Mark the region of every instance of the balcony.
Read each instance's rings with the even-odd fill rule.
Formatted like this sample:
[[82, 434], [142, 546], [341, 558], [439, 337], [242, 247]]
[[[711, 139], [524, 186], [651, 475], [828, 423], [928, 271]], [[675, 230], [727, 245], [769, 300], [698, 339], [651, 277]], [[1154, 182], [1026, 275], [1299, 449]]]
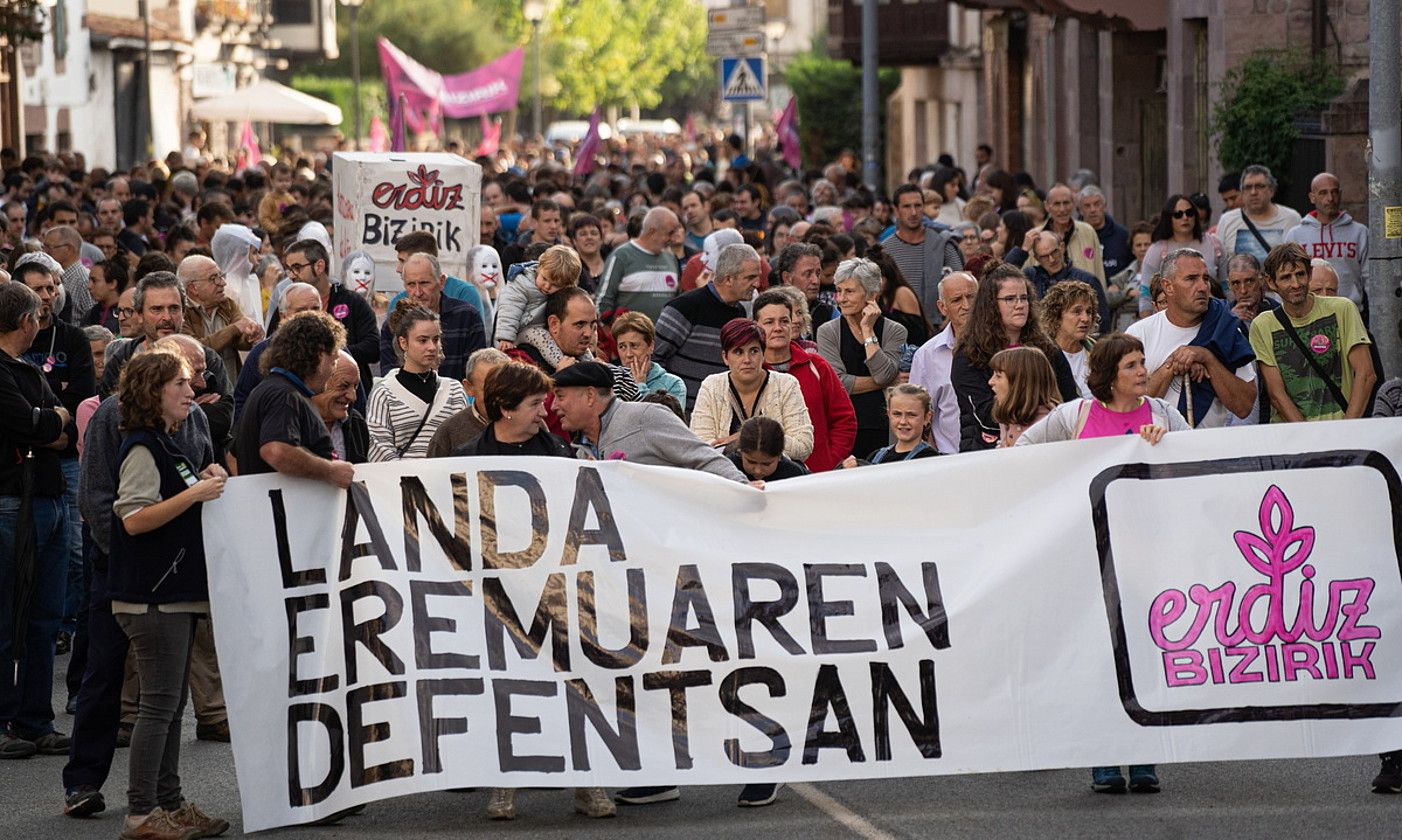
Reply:
[[[949, 5], [947, 0], [881, 0], [877, 6], [879, 63], [888, 66], [935, 65], [949, 48]], [[862, 4], [856, 0], [828, 0], [828, 17], [829, 25], [828, 48], [831, 54], [857, 63], [861, 62]]]

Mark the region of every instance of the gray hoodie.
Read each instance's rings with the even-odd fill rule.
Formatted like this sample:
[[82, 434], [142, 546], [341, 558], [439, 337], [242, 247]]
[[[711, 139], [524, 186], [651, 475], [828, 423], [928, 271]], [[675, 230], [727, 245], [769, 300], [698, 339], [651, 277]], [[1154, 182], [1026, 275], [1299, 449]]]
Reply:
[[1345, 211], [1327, 225], [1321, 225], [1316, 213], [1312, 211], [1302, 219], [1301, 223], [1287, 231], [1285, 239], [1300, 245], [1311, 258], [1327, 259], [1339, 275], [1339, 294], [1361, 305], [1368, 277], [1369, 229], [1356, 221]]

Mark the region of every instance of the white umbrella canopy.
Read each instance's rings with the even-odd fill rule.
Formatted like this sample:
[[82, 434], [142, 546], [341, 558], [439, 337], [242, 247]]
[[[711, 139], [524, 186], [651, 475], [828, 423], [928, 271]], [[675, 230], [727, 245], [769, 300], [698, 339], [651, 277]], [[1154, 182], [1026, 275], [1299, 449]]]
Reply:
[[191, 117], [196, 120], [238, 122], [244, 121], [307, 125], [339, 125], [342, 121], [342, 112], [339, 107], [268, 79], [264, 79], [231, 94], [197, 101], [191, 110]]

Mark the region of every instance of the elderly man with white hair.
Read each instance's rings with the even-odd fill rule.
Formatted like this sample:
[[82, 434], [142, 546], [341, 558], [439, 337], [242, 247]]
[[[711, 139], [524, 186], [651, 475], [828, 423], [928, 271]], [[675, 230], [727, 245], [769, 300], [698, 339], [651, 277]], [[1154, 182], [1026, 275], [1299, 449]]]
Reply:
[[[248, 396], [263, 379], [259, 361], [268, 344], [266, 337], [253, 346], [244, 362], [237, 379], [234, 391], [234, 417], [238, 417]], [[319, 291], [309, 283], [295, 282], [286, 287], [279, 303], [278, 314], [281, 322], [298, 313], [320, 309], [322, 304]]]
[[654, 207], [645, 214], [639, 235], [613, 251], [605, 264], [598, 288], [596, 300], [600, 313], [605, 314], [619, 308], [642, 312], [657, 322], [664, 307], [676, 297], [680, 287], [680, 273], [678, 261], [669, 248], [672, 238], [682, 230], [681, 222], [672, 211], [664, 207]]
[[722, 358], [720, 336], [721, 328], [731, 319], [748, 317], [743, 303], [751, 300], [761, 272], [760, 257], [753, 247], [742, 243], [724, 246], [717, 255], [712, 279], [708, 284], [683, 294], [668, 302], [655, 322], [655, 341], [652, 360], [683, 380], [687, 389], [687, 411], [693, 407], [701, 384], [707, 376], [728, 370]]
[[264, 334], [260, 323], [244, 315], [237, 301], [225, 294], [226, 282], [223, 272], [212, 258], [193, 254], [182, 260], [176, 273], [185, 288], [187, 303], [182, 331], [219, 353], [231, 377], [237, 378], [241, 368], [240, 351], [249, 351]]
[[49, 254], [61, 267], [61, 281], [67, 300], [72, 302], [68, 316], [70, 323], [78, 324], [93, 304], [89, 286], [88, 268], [81, 261], [82, 238], [76, 228], [66, 225], [60, 225], [49, 229], [42, 234], [41, 243], [45, 253]]

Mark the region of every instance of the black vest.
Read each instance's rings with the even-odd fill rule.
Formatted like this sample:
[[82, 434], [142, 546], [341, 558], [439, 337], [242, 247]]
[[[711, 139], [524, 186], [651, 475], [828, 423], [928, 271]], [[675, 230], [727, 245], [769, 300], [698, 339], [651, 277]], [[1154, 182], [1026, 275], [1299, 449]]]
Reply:
[[[129, 535], [121, 519], [114, 515], [111, 528], [108, 588], [110, 599], [134, 603], [154, 604], [209, 600], [202, 534], [201, 503], [196, 503], [162, 527], [140, 535]], [[198, 480], [198, 470], [167, 434], [147, 429], [138, 429], [125, 434], [116, 462], [116, 472], [134, 446], [144, 446], [152, 454], [161, 478], [160, 494], [163, 501], [172, 498], [191, 486], [186, 475]]]

